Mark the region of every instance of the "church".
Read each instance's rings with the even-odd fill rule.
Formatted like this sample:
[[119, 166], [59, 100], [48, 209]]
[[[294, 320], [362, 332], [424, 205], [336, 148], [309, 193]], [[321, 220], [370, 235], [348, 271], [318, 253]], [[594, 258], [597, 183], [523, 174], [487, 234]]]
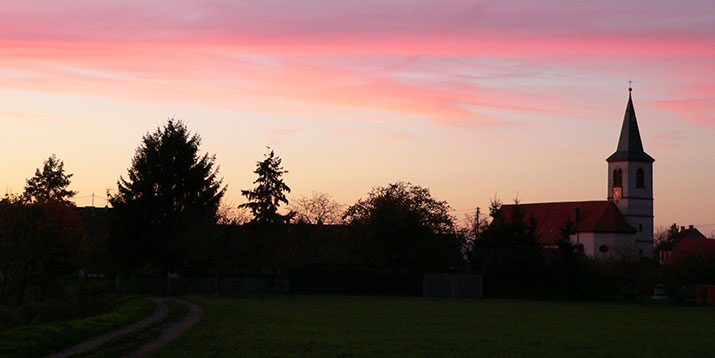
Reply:
[[562, 237], [562, 232], [567, 222], [571, 222], [574, 228], [568, 239], [588, 256], [602, 258], [625, 255], [636, 258], [643, 257], [653, 257], [654, 216], [653, 211], [653, 180], [652, 167], [654, 159], [644, 151], [639, 131], [634, 107], [631, 95], [632, 88], [628, 88], [629, 96], [616, 151], [605, 160], [608, 164], [607, 183], [607, 200], [597, 201], [539, 203], [503, 205], [502, 212], [505, 217], [510, 217], [517, 205], [527, 217], [536, 219], [536, 233], [541, 243], [547, 248]]

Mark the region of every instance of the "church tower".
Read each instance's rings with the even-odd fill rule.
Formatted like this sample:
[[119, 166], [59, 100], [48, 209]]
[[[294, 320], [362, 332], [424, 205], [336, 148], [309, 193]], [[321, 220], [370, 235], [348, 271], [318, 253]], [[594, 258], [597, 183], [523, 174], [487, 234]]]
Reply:
[[634, 246], [635, 254], [644, 257], [652, 257], [653, 251], [654, 219], [653, 212], [653, 182], [652, 167], [654, 159], [644, 152], [631, 95], [633, 89], [629, 88], [629, 97], [616, 152], [606, 159], [608, 163], [608, 199], [614, 202], [629, 224], [636, 229]]

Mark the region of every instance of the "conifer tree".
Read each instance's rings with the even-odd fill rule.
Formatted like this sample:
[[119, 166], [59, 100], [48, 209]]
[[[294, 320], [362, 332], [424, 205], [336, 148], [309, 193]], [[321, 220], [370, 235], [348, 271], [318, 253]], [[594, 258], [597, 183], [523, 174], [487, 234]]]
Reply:
[[120, 177], [117, 194], [109, 200], [115, 209], [115, 251], [127, 270], [153, 264], [164, 270], [174, 270], [185, 261], [188, 248], [198, 240], [206, 240], [206, 235], [190, 235], [191, 232], [201, 232], [217, 222], [217, 211], [225, 191], [215, 165], [215, 156], [199, 153], [200, 136], [190, 133], [183, 122], [170, 119], [164, 127], [145, 135], [134, 157], [126, 179]]
[[43, 164], [42, 172], [38, 167], [33, 178], [27, 179], [24, 194], [25, 199], [31, 201], [39, 201], [56, 200], [61, 202], [68, 203], [70, 198], [74, 196], [77, 192], [67, 189], [70, 183], [70, 179], [73, 174], [66, 174], [64, 170], [64, 163], [55, 156], [53, 153]]
[[240, 205], [239, 208], [248, 208], [252, 213], [254, 217], [252, 221], [254, 223], [266, 224], [286, 222], [291, 218], [292, 214], [284, 215], [278, 214], [278, 209], [281, 203], [289, 204], [285, 192], [290, 193], [291, 189], [286, 185], [282, 178], [284, 174], [288, 173], [281, 165], [282, 159], [275, 155], [273, 150], [270, 150], [263, 161], [258, 161], [255, 172], [259, 177], [253, 182], [257, 186], [250, 190], [242, 190], [242, 195], [248, 199], [248, 202]]

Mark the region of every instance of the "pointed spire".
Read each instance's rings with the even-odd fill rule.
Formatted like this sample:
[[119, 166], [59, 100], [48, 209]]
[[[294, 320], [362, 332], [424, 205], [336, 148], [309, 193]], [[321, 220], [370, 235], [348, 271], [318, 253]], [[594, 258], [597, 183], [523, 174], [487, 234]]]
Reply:
[[629, 86], [629, 95], [627, 107], [625, 113], [618, 144], [616, 152], [606, 159], [608, 162], [615, 161], [631, 161], [654, 162], [654, 159], [644, 152], [639, 131], [631, 95], [632, 90]]
[[633, 105], [631, 93], [632, 89], [629, 87], [629, 95], [628, 102], [622, 126], [619, 142], [617, 147], [617, 151], [634, 152], [643, 152], [643, 148], [640, 136], [636, 118], [635, 110]]

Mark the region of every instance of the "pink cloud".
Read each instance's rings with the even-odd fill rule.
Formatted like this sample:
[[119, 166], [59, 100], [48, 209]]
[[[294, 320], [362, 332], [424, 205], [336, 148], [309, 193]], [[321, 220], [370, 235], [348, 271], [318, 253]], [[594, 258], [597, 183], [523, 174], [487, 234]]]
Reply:
[[[715, 97], [712, 86], [715, 51], [715, 33], [708, 20], [709, 7], [701, 3], [674, 6], [654, 4], [635, 13], [623, 2], [593, 6], [559, 2], [553, 6], [536, 3], [499, 3], [487, 5], [461, 1], [396, 1], [387, 3], [369, 0], [344, 4], [310, 1], [297, 3], [270, 0], [248, 4], [230, 1], [199, 1], [157, 2], [137, 1], [18, 3], [0, 14], [0, 66], [18, 75], [0, 77], [0, 86], [7, 88], [115, 97], [152, 103], [187, 102], [234, 109], [285, 114], [295, 114], [295, 108], [275, 108], [274, 99], [306, 103], [307, 115], [323, 116], [320, 106], [343, 107], [419, 116], [447, 126], [502, 126], [514, 112], [565, 114], [583, 111], [582, 102], [551, 88], [540, 87], [541, 78], [554, 70], [622, 77], [631, 66], [645, 67], [644, 76], [659, 77], [672, 76], [667, 85], [710, 86], [696, 97], [691, 91], [671, 91], [684, 100]], [[419, 56], [442, 57], [469, 56], [490, 60], [495, 71], [479, 66], [451, 69], [452, 64], [425, 66]], [[712, 123], [712, 103], [699, 107], [655, 104], [685, 120]], [[405, 59], [373, 70], [359, 66], [374, 57]], [[249, 60], [247, 54], [270, 59], [262, 63]], [[517, 59], [516, 71], [501, 63]], [[685, 66], [696, 60], [700, 72]]]
[[356, 136], [373, 142], [384, 143], [398, 143], [411, 140], [415, 138], [414, 136], [403, 131], [394, 129], [379, 129], [357, 128], [352, 128], [336, 127], [330, 130], [333, 135], [350, 136]]
[[[526, 111], [531, 110], [541, 111], [559, 107], [544, 96], [528, 95], [511, 90], [482, 88], [476, 85], [452, 81], [447, 83], [409, 80], [383, 73], [310, 64], [309, 61], [277, 58], [270, 64], [266, 65], [214, 54], [209, 51], [194, 53], [176, 52], [164, 47], [146, 48], [140, 57], [134, 54], [112, 57], [101, 46], [94, 52], [87, 50], [74, 57], [62, 51], [52, 56], [33, 58], [26, 51], [20, 56], [24, 61], [12, 56], [3, 57], [0, 62], [10, 68], [27, 68], [26, 63], [32, 63], [33, 76], [19, 79], [0, 79], [0, 84], [17, 89], [117, 95], [148, 101], [176, 101], [188, 99], [230, 106], [239, 98], [282, 98], [337, 106], [365, 108], [416, 115], [455, 125], [494, 124], [499, 121], [473, 113], [467, 106], [478, 106]], [[250, 100], [254, 105], [261, 101]]]
[[193, 1], [159, 2], [128, 0], [95, 2], [24, 2], [13, 5], [0, 15], [0, 39], [19, 41], [84, 42], [165, 42], [184, 47], [207, 46], [233, 49], [245, 53], [284, 55], [346, 54], [528, 56], [580, 56], [633, 54], [663, 56], [710, 56], [714, 55], [712, 19], [705, 14], [712, 13], [712, 7], [696, 1], [674, 4], [650, 4], [646, 9], [635, 1], [590, 5], [555, 1], [550, 5], [543, 2], [503, 3], [486, 4], [452, 0], [415, 2], [366, 0], [357, 2], [291, 1], [267, 1], [246, 3], [231, 1]]

